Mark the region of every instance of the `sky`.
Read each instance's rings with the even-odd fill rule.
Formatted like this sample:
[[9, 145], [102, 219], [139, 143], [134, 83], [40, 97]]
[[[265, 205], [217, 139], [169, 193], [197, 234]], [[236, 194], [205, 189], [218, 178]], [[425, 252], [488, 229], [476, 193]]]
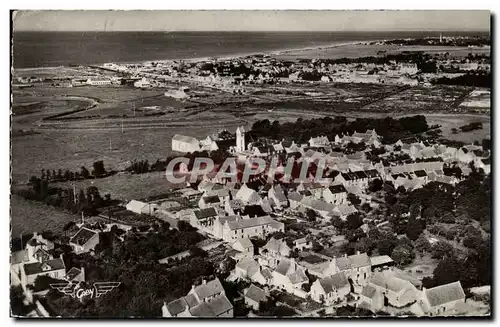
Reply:
[[269, 11], [163, 11], [158, 10], [132, 11], [107, 11], [103, 10], [83, 11], [53, 10], [55, 11], [17, 11], [13, 19], [13, 27], [15, 31], [403, 31], [407, 30], [430, 31], [490, 31], [490, 11], [480, 11], [462, 10], [402, 11]]

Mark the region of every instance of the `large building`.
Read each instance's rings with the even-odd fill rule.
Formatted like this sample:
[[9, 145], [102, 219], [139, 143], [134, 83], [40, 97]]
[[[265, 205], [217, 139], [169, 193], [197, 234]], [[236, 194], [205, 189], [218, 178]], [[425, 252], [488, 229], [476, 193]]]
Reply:
[[204, 279], [201, 285], [195, 286], [193, 285], [190, 291], [187, 295], [169, 303], [164, 303], [162, 310], [163, 317], [201, 317], [206, 318], [229, 317], [233, 317], [233, 306], [226, 296], [224, 289], [219, 279], [217, 278], [208, 282]]
[[197, 151], [200, 151], [200, 143], [196, 138], [188, 136], [177, 134], [173, 136], [172, 141], [172, 151], [175, 151], [185, 153], [189, 153]]

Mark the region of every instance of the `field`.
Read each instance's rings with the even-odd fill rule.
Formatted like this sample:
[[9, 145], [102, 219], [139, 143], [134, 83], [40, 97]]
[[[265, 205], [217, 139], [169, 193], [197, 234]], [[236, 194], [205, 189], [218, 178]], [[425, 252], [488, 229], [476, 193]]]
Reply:
[[[111, 194], [112, 199], [116, 199], [127, 202], [133, 199], [144, 199], [155, 195], [167, 193], [173, 188], [183, 187], [185, 185], [173, 185], [167, 181], [164, 172], [150, 172], [152, 173], [138, 174], [117, 174], [109, 177], [98, 179], [84, 180], [76, 182], [75, 183], [77, 189], [85, 189], [90, 186], [97, 186], [102, 196], [107, 193]], [[53, 185], [70, 188], [72, 183], [68, 182], [65, 182], [63, 183], [57, 183]]]
[[26, 200], [19, 196], [15, 195], [11, 195], [11, 234], [14, 238], [22, 233], [41, 232], [45, 230], [50, 230], [56, 232], [62, 232], [62, 229], [67, 222], [78, 220], [78, 216], [65, 212], [60, 209], [49, 206], [42, 203]]
[[[426, 118], [429, 125], [437, 124], [441, 125], [442, 135], [445, 139], [460, 141], [469, 144], [473, 143], [475, 140], [480, 142], [485, 138], [491, 138], [491, 118], [487, 115], [475, 115], [459, 114], [455, 115], [437, 114], [427, 114]], [[458, 132], [457, 134], [453, 134], [451, 130], [453, 128], [457, 129], [462, 126], [473, 122], [482, 122], [483, 128], [479, 130], [475, 130], [470, 132]]]

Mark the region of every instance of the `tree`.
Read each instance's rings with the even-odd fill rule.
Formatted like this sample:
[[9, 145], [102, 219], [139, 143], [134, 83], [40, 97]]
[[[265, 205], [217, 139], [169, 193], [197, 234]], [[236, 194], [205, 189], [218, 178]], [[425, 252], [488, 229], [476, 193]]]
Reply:
[[347, 226], [350, 230], [354, 230], [359, 228], [362, 224], [363, 226], [363, 220], [360, 214], [358, 213], [354, 213], [347, 216], [346, 220], [347, 222]]
[[414, 254], [412, 250], [409, 246], [405, 245], [397, 245], [392, 252], [391, 257], [398, 265], [406, 265], [411, 263], [414, 258]]
[[374, 193], [375, 192], [382, 190], [383, 186], [383, 183], [381, 179], [377, 178], [369, 182], [369, 188], [370, 192]]
[[361, 199], [356, 195], [352, 193], [348, 193], [347, 198], [350, 203], [354, 205], [357, 205], [361, 204]]
[[103, 161], [101, 160], [102, 161], [97, 161], [93, 163], [93, 170], [92, 174], [96, 177], [98, 177], [102, 176], [106, 174], [106, 170], [105, 170]]
[[414, 219], [410, 214], [410, 218], [408, 221], [406, 228], [406, 234], [409, 239], [414, 241], [418, 238], [425, 228], [425, 220], [421, 219]]
[[90, 175], [89, 171], [83, 166], [81, 168], [81, 175], [84, 179], [88, 179]]
[[432, 246], [431, 244], [423, 234], [420, 234], [416, 241], [415, 242], [415, 247], [419, 252], [423, 253], [430, 252], [432, 248]]
[[451, 254], [453, 250], [453, 247], [448, 242], [442, 241], [440, 241], [433, 245], [431, 250], [432, 252], [432, 258], [439, 259], [441, 259]]
[[398, 242], [398, 239], [391, 233], [385, 233], [380, 236], [380, 237], [377, 243], [376, 249], [377, 248], [380, 255], [391, 255], [393, 250], [396, 246]]
[[307, 209], [306, 214], [308, 221], [309, 221], [313, 222], [316, 221], [317, 217], [317, 213], [313, 210], [311, 209]]

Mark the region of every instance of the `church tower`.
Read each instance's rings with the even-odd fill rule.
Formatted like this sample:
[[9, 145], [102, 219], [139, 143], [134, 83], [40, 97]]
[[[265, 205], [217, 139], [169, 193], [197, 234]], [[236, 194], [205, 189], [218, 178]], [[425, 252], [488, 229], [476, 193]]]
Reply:
[[238, 127], [236, 131], [236, 151], [239, 152], [245, 151], [245, 131], [243, 126], [239, 127]]

